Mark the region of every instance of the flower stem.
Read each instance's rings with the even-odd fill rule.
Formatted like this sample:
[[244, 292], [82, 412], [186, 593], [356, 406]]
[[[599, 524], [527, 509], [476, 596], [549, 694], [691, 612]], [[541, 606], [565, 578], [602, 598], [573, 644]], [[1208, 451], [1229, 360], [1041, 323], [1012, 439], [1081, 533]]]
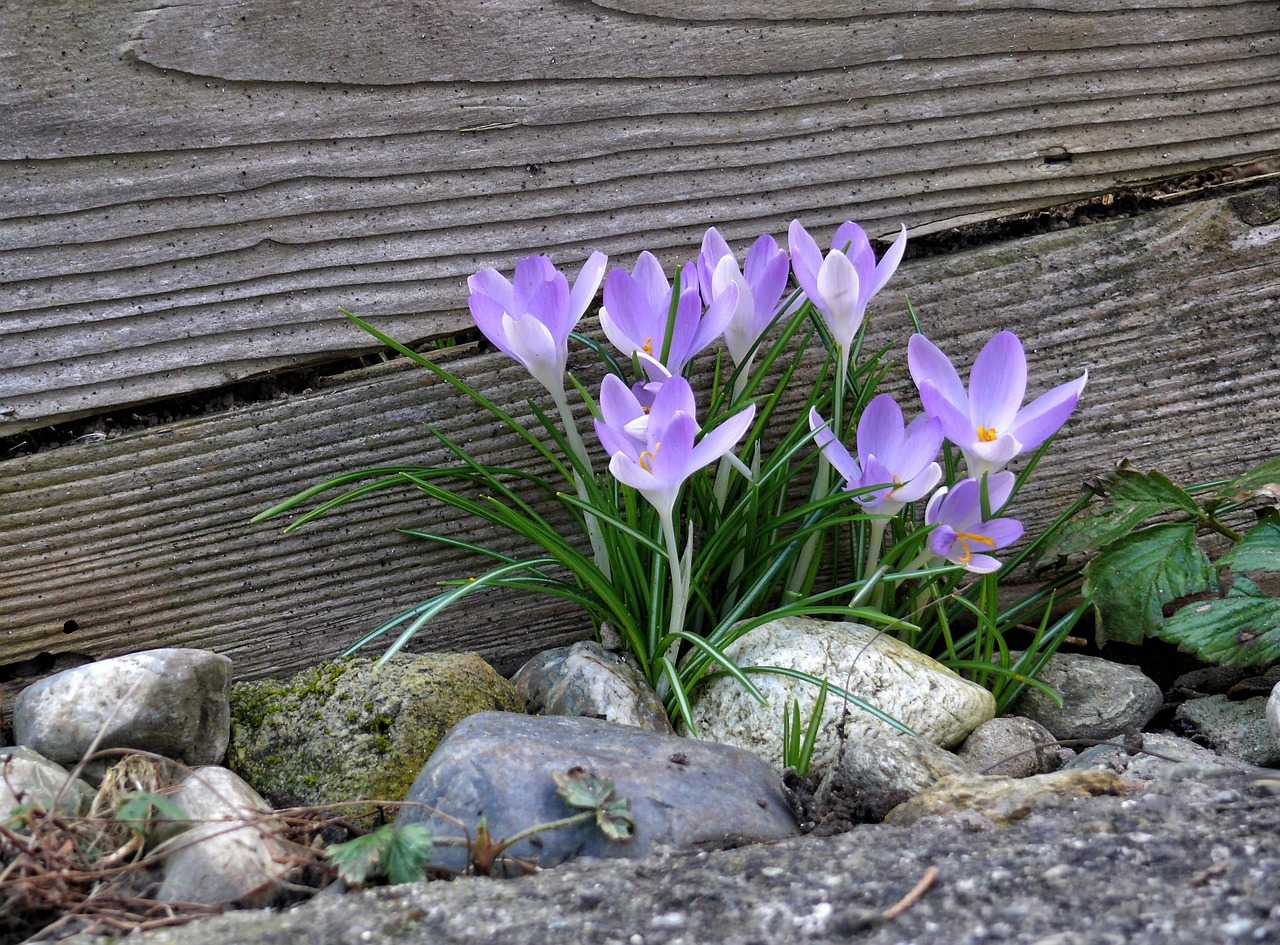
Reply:
[[[810, 583], [810, 572], [814, 569], [816, 557], [820, 549], [823, 531], [815, 531], [807, 538], [791, 574], [787, 589], [786, 596], [792, 600], [798, 599]], [[833, 404], [832, 434], [839, 440], [843, 441], [842, 412], [847, 374], [847, 355], [842, 346], [838, 346], [836, 352], [836, 394]], [[820, 453], [810, 501], [826, 496], [830, 488], [830, 464], [824, 455]]]
[[[557, 389], [552, 389], [551, 393], [561, 417], [569, 445], [578, 461], [573, 470], [575, 485], [579, 499], [585, 503], [590, 501], [583, 476], [579, 470], [579, 465], [590, 474], [592, 469], [590, 458], [574, 421], [563, 385]], [[607, 547], [604, 541], [599, 521], [593, 514], [586, 512], [584, 518], [595, 562], [607, 579], [611, 577], [611, 569]]]
[[[683, 629], [687, 605], [688, 589], [682, 566], [675, 527], [670, 513], [661, 515], [663, 533], [667, 549], [672, 597], [669, 633], [674, 633]], [[679, 641], [674, 639], [664, 654], [655, 654], [653, 665], [660, 666], [660, 657], [665, 656], [674, 664]], [[670, 690], [670, 680], [664, 673], [658, 680], [655, 687], [659, 698], [664, 699]]]

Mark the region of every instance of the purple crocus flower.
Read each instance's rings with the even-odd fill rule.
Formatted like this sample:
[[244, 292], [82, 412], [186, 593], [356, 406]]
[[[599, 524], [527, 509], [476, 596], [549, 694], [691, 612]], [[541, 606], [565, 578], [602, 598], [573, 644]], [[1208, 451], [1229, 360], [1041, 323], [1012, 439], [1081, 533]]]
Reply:
[[[925, 525], [936, 525], [928, 538], [929, 551], [934, 555], [960, 565], [975, 573], [989, 573], [999, 569], [1002, 562], [983, 552], [1001, 549], [1016, 542], [1023, 534], [1023, 524], [1011, 518], [982, 519], [981, 484], [976, 478], [966, 478], [949, 489], [941, 488], [930, 498], [925, 513]], [[1012, 472], [1004, 471], [987, 476], [989, 508], [997, 511], [1007, 502], [1014, 486], [1015, 478]]]
[[584, 265], [570, 292], [567, 279], [545, 255], [520, 258], [516, 264], [514, 281], [509, 281], [494, 268], [485, 268], [468, 279], [470, 294], [469, 305], [474, 321], [486, 338], [500, 350], [525, 365], [532, 375], [554, 395], [564, 396], [563, 378], [568, 358], [567, 339], [594, 297], [604, 275], [608, 259], [603, 253], [594, 252]]
[[642, 353], [660, 361], [672, 375], [680, 374], [690, 359], [719, 336], [733, 315], [738, 301], [738, 288], [732, 285], [709, 306], [704, 315], [694, 264], [689, 262], [681, 272], [675, 316], [667, 358], [662, 357], [674, 291], [656, 258], [646, 251], [641, 253], [632, 274], [618, 268], [610, 272], [604, 284], [604, 305], [600, 314], [602, 328], [612, 344], [626, 356]]
[[619, 481], [636, 489], [657, 509], [666, 529], [671, 529], [674, 506], [680, 489], [687, 478], [730, 451], [747, 430], [754, 416], [755, 406], [750, 405], [725, 420], [695, 443], [699, 430], [694, 413], [694, 398], [689, 384], [683, 377], [677, 376], [665, 381], [657, 393], [645, 424], [639, 424], [638, 401], [634, 405], [623, 396], [631, 393], [621, 381], [610, 385], [607, 409], [605, 387], [601, 392], [602, 421], [597, 423], [597, 431], [606, 450], [611, 452], [609, 470]]
[[890, 394], [880, 394], [869, 403], [860, 418], [857, 432], [858, 462], [835, 436], [814, 408], [809, 413], [810, 429], [817, 431], [815, 441], [827, 459], [846, 481], [845, 490], [859, 490], [878, 485], [883, 487], [854, 497], [870, 513], [893, 515], [906, 504], [917, 501], [933, 489], [943, 473], [935, 459], [943, 439], [941, 422], [922, 415], [905, 426], [901, 409]]
[[967, 392], [949, 358], [935, 345], [919, 333], [909, 340], [908, 364], [927, 414], [940, 418], [946, 438], [963, 452], [970, 477], [1001, 469], [1018, 454], [1036, 448], [1057, 431], [1069, 418], [1087, 381], [1088, 372], [1045, 393], [1023, 408], [1027, 379], [1026, 359], [1022, 344], [1013, 332], [1003, 331], [993, 336], [981, 350], [971, 370]]
[[847, 355], [864, 318], [869, 301], [887, 282], [896, 270], [904, 254], [907, 235], [905, 226], [878, 264], [866, 232], [857, 224], [847, 221], [838, 228], [833, 238], [831, 251], [824, 257], [817, 244], [797, 219], [790, 224], [789, 239], [793, 272], [800, 287], [821, 313], [838, 349]]
[[789, 275], [789, 259], [771, 235], [765, 234], [758, 237], [748, 252], [743, 270], [739, 270], [736, 259], [726, 241], [715, 228], [711, 227], [706, 231], [697, 263], [699, 286], [705, 303], [711, 305], [726, 292], [729, 285], [737, 285], [737, 304], [724, 331], [725, 343], [736, 367], [742, 365], [752, 347], [775, 317]]

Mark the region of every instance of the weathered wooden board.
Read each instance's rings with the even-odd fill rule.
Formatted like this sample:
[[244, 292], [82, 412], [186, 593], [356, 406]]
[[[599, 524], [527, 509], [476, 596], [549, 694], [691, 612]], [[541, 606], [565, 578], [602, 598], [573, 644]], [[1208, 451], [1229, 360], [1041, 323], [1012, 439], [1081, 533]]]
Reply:
[[598, 247], [627, 262], [644, 247], [673, 263], [715, 222], [734, 241], [783, 228], [795, 216], [817, 227], [852, 216], [885, 233], [903, 221], [921, 233], [1202, 167], [1280, 151], [1280, 12], [1273, 2], [894, 2], [870, 14], [831, 0], [778, 4], [739, 0], [700, 10], [672, 3], [486, 0], [365, 5], [323, 0], [198, 0], [171, 4], [8, 1], [0, 12], [0, 434], [189, 391], [368, 347], [336, 311], [341, 304], [378, 317], [402, 338], [447, 334], [461, 324], [463, 279], [477, 268], [545, 250], [570, 266]]
[[[208, 646], [232, 656], [241, 677], [289, 671], [333, 655], [379, 621], [425, 598], [438, 579], [465, 576], [474, 563], [395, 533], [403, 525], [472, 535], [475, 524], [433, 511], [406, 492], [365, 499], [299, 532], [282, 536], [278, 523], [248, 526], [250, 515], [326, 477], [360, 466], [439, 461], [443, 453], [422, 427], [427, 422], [484, 455], [519, 461], [520, 454], [455, 393], [420, 370], [393, 363], [346, 378], [329, 389], [137, 434], [0, 463], [0, 522], [5, 564], [0, 575], [0, 667], [44, 653], [99, 656], [160, 645]], [[875, 315], [873, 342], [905, 343], [909, 326], [901, 293], [907, 291], [933, 338], [965, 367], [989, 334], [1008, 327], [1021, 333], [1030, 353], [1033, 395], [1088, 368], [1092, 375], [1079, 411], [1019, 503], [1018, 516], [1043, 524], [1077, 493], [1080, 481], [1126, 456], [1139, 465], [1155, 464], [1183, 482], [1234, 474], [1272, 454], [1280, 440], [1280, 188], [1208, 200], [1120, 221], [1064, 231], [909, 264], [894, 278]], [[583, 617], [560, 602], [497, 595], [463, 605], [420, 637], [423, 647], [476, 649], [505, 669], [542, 647], [586, 633]], [[524, 418], [537, 390], [514, 361], [463, 349], [446, 355], [454, 370]], [[909, 405], [910, 389], [900, 365], [890, 382]], [[589, 379], [591, 358], [579, 353], [574, 364]]]

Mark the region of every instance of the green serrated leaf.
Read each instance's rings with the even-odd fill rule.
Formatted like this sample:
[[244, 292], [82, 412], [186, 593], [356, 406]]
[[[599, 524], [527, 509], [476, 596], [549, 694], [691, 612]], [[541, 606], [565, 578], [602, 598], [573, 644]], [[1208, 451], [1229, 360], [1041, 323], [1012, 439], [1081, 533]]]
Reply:
[[1238, 576], [1225, 598], [1186, 605], [1165, 622], [1157, 635], [1162, 639], [1176, 644], [1204, 660], [1231, 666], [1248, 666], [1267, 663], [1280, 658], [1280, 601], [1262, 594], [1254, 584], [1246, 578]]
[[389, 824], [369, 834], [327, 848], [327, 855], [344, 881], [351, 885], [361, 885], [381, 872], [384, 858], [392, 842], [393, 827]]
[[1135, 468], [1121, 465], [1115, 472], [1103, 478], [1103, 486], [1110, 500], [1118, 506], [1142, 503], [1154, 503], [1165, 509], [1180, 509], [1192, 515], [1199, 515], [1199, 509], [1194, 499], [1185, 491], [1176, 485], [1163, 474], [1156, 471], [1144, 472]]
[[624, 841], [631, 839], [634, 835], [636, 824], [634, 816], [627, 808], [628, 802], [624, 799], [607, 805], [597, 811], [597, 823], [602, 832], [611, 840]]
[[1090, 512], [1083, 518], [1073, 520], [1061, 527], [1053, 538], [1045, 544], [1039, 559], [1040, 564], [1051, 563], [1058, 557], [1098, 550], [1128, 535], [1148, 518], [1172, 507], [1164, 503], [1154, 502], [1141, 502], [1118, 506], [1110, 506]]
[[1270, 499], [1273, 503], [1280, 504], [1280, 456], [1276, 456], [1251, 469], [1222, 488], [1219, 494], [1226, 497], [1242, 499], [1258, 496]]
[[1111, 640], [1138, 645], [1146, 636], [1155, 635], [1163, 623], [1162, 605], [1185, 596], [1217, 588], [1216, 571], [1195, 540], [1195, 523], [1177, 522], [1145, 528], [1107, 547], [1085, 566], [1083, 594], [1093, 602], [1097, 616], [1096, 637], [1100, 645]]
[[1247, 572], [1280, 572], [1280, 523], [1273, 515], [1257, 523], [1244, 537], [1218, 560], [1218, 566], [1227, 565], [1237, 574]]
[[573, 807], [588, 809], [598, 808], [608, 802], [614, 791], [613, 783], [580, 766], [576, 766], [565, 772], [553, 772], [553, 779], [557, 785], [557, 794]]
[[425, 867], [430, 863], [433, 843], [430, 833], [424, 825], [410, 823], [393, 830], [385, 854], [385, 872], [390, 883], [397, 884], [423, 880]]

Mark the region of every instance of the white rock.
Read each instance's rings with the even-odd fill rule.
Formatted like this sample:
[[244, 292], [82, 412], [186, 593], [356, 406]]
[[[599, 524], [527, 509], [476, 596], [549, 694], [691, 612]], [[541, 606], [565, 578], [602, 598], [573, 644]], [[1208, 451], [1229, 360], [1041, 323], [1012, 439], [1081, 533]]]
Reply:
[[158, 753], [193, 765], [219, 762], [226, 751], [229, 734], [230, 659], [199, 649], [157, 649], [91, 663], [50, 676], [21, 691], [14, 708], [14, 740], [63, 765], [79, 761], [101, 729], [106, 729], [99, 748], [131, 748]]
[[26, 747], [0, 748], [0, 819], [19, 804], [34, 802], [49, 810], [58, 798], [60, 808], [63, 813], [75, 816], [82, 814], [92, 800], [94, 792], [86, 782], [78, 779], [64, 789], [69, 773], [65, 768]]
[[1270, 695], [1266, 705], [1266, 716], [1269, 727], [1279, 746], [1280, 744], [1280, 683], [1277, 683]]
[[210, 766], [197, 769], [180, 783], [171, 798], [194, 823], [193, 827], [156, 849], [166, 855], [163, 867], [163, 883], [155, 898], [167, 902], [192, 902], [210, 904], [239, 900], [246, 906], [260, 905], [273, 893], [275, 883], [292, 870], [286, 845], [274, 836], [270, 825], [263, 822], [260, 815], [271, 811], [265, 800], [239, 777], [225, 768]]
[[[989, 692], [893, 637], [860, 624], [788, 618], [769, 622], [747, 633], [725, 651], [739, 665], [772, 666], [803, 671], [845, 689], [911, 728], [921, 739], [946, 748], [961, 743], [975, 727], [994, 716], [995, 701]], [[778, 765], [781, 761], [783, 711], [790, 700], [799, 699], [802, 724], [809, 723], [818, 689], [809, 683], [773, 674], [751, 674], [751, 678], [770, 702], [762, 707], [732, 677], [720, 677], [707, 684], [698, 695], [693, 714], [701, 738], [743, 747]], [[835, 762], [838, 745], [837, 726], [846, 707], [843, 700], [829, 696], [812, 758], [811, 773], [819, 777]], [[875, 732], [898, 730], [851, 703], [844, 733], [853, 740]]]

